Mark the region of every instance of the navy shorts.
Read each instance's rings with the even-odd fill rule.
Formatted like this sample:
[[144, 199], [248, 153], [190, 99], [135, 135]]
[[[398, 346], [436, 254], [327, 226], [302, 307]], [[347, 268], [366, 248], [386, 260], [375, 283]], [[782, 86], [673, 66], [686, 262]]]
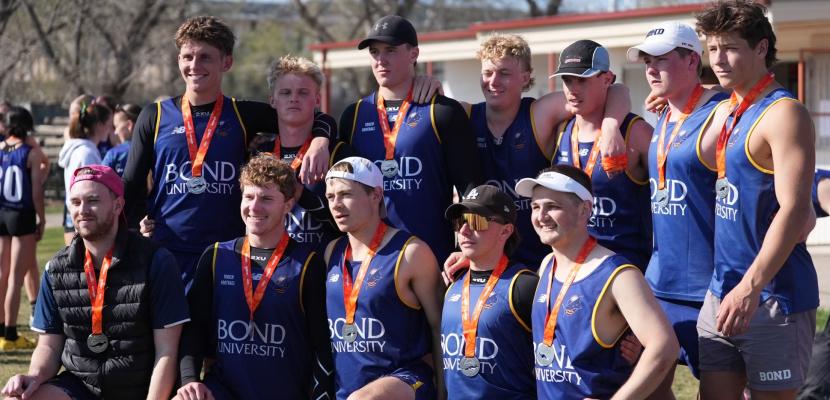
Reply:
[[69, 397], [73, 400], [99, 400], [101, 398], [92, 393], [79, 378], [72, 373], [67, 371], [64, 371], [46, 382], [45, 384], [51, 385], [61, 390]]
[[696, 326], [698, 318], [703, 302], [695, 302], [661, 298], [657, 297], [657, 300], [672, 326], [680, 345], [680, 352], [678, 360], [681, 363], [687, 365], [691, 372], [696, 378], [700, 378], [699, 364], [698, 335]]
[[433, 378], [434, 372], [429, 365], [422, 361], [417, 361], [400, 368], [385, 376], [390, 376], [399, 379], [414, 389], [416, 400], [431, 400], [436, 398], [436, 389]]

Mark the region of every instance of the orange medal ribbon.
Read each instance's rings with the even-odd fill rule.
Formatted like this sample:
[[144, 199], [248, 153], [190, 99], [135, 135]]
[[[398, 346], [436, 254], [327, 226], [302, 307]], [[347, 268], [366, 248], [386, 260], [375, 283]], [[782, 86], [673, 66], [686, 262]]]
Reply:
[[[547, 346], [552, 346], [555, 334], [555, 330], [558, 316], [561, 304], [570, 286], [574, 281], [578, 271], [588, 255], [596, 245], [596, 239], [590, 236], [583, 245], [568, 276], [559, 292], [552, 309], [548, 309], [545, 322], [543, 341]], [[546, 295], [547, 305], [549, 308], [552, 284], [556, 270], [556, 262], [554, 257], [554, 262], [549, 277]]]
[[[571, 134], [571, 152], [574, 166], [581, 169], [580, 162], [578, 139], [578, 126], [575, 121], [573, 127]], [[599, 137], [595, 137], [590, 154], [585, 167], [583, 170], [590, 178], [591, 176], [599, 154]]]
[[732, 122], [728, 129], [725, 121], [718, 138], [716, 148], [716, 155], [718, 178], [724, 178], [726, 171], [726, 145], [733, 130], [737, 122], [741, 116], [749, 107], [766, 87], [774, 81], [774, 73], [768, 73], [752, 87], [749, 93], [744, 97], [739, 105], [735, 108], [737, 101], [737, 94], [733, 91], [730, 97], [729, 104], [731, 110]]
[[[295, 172], [299, 169], [302, 164], [302, 160], [305, 154], [309, 148], [313, 138], [309, 137], [304, 143], [299, 150], [292, 161], [290, 166]], [[279, 135], [277, 135], [275, 141], [274, 148], [273, 152], [277, 159], [281, 161], [281, 141]]]
[[506, 256], [502, 255], [501, 259], [489, 278], [478, 298], [471, 319], [469, 315], [470, 297], [469, 289], [472, 271], [468, 271], [464, 284], [462, 292], [462, 302], [461, 306], [463, 333], [465, 340], [465, 357], [475, 357], [475, 344], [477, 332], [477, 327], [480, 315], [488, 298], [507, 266], [508, 260]]
[[111, 264], [112, 258], [112, 249], [110, 249], [103, 260], [100, 272], [100, 279], [96, 278], [96, 275], [91, 254], [87, 249], [85, 255], [84, 269], [87, 282], [89, 295], [92, 307], [92, 335], [99, 335], [103, 333], [102, 317], [102, 313], [104, 302], [106, 283], [108, 270]]
[[694, 110], [695, 106], [702, 96], [704, 92], [703, 86], [698, 85], [694, 90], [690, 98], [685, 105], [676, 123], [670, 136], [668, 144], [664, 147], [664, 141], [667, 127], [671, 117], [671, 110], [668, 111], [662, 127], [657, 147], [657, 158], [658, 180], [657, 188], [662, 190], [665, 186], [665, 171], [667, 159], [671, 147], [683, 123]]
[[283, 234], [282, 238], [270, 257], [255, 290], [253, 289], [250, 254], [250, 246], [247, 235], [244, 239], [241, 250], [241, 265], [245, 298], [250, 312], [250, 320], [253, 321], [255, 311], [263, 298], [266, 288], [283, 255], [288, 243], [288, 234]]
[[202, 166], [213, 135], [218, 126], [222, 111], [224, 98], [221, 91], [210, 114], [208, 123], [201, 141], [197, 147], [196, 138], [195, 127], [192, 116], [191, 107], [185, 96], [182, 96], [181, 108], [185, 127], [185, 131], [191, 164], [192, 177], [200, 177], [202, 174]]
[[394, 153], [397, 137], [400, 129], [405, 120], [412, 101], [412, 87], [409, 91], [399, 109], [395, 122], [394, 127], [390, 129], [385, 103], [384, 99], [379, 95], [377, 101], [377, 110], [379, 122], [383, 133], [384, 145], [386, 153], [384, 159], [389, 160], [394, 159]]
[[387, 227], [382, 221], [378, 226], [371, 241], [366, 258], [363, 261], [354, 283], [349, 272], [346, 267], [346, 260], [350, 258], [352, 253], [350, 245], [347, 245], [341, 267], [343, 278], [343, 283], [344, 303], [346, 315], [346, 324], [353, 324], [356, 309], [356, 305], [360, 290], [365, 277], [370, 266], [371, 261], [379, 247], [387, 230]]

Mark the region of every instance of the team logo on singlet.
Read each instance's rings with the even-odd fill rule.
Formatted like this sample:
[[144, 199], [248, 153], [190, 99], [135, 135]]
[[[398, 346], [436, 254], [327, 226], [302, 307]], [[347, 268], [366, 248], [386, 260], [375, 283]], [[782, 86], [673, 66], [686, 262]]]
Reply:
[[574, 315], [578, 311], [583, 310], [583, 304], [580, 295], [572, 295], [567, 301], [564, 309], [566, 315], [570, 316]]
[[461, 294], [455, 294], [451, 296], [448, 299], [449, 302], [457, 302], [460, 300], [461, 296]]
[[406, 123], [410, 128], [416, 128], [419, 123], [421, 119], [420, 113], [415, 112], [417, 113], [410, 113], [407, 118]]
[[378, 268], [372, 268], [368, 273], [366, 277], [366, 283], [368, 287], [373, 288], [377, 286], [377, 285], [383, 277], [383, 274], [378, 272], [380, 272]]
[[171, 135], [175, 135], [184, 134], [185, 132], [185, 127], [183, 124], [182, 126], [178, 126], [173, 128], [171, 132]]
[[582, 148], [580, 149], [579, 150], [579, 156], [582, 157], [588, 156], [590, 149], [586, 148]]
[[486, 309], [490, 309], [497, 305], [498, 299], [498, 297], [495, 292], [491, 292], [488, 297], [483, 306]]
[[[202, 167], [202, 176], [205, 180], [206, 184], [204, 193], [225, 195], [233, 193], [234, 189], [238, 187], [238, 183], [237, 166], [230, 162], [224, 161], [214, 161], [212, 162], [205, 162]], [[164, 165], [161, 190], [165, 191], [167, 195], [185, 195], [190, 194], [186, 183], [192, 179], [192, 174], [191, 161], [188, 160], [181, 164], [171, 163]]]
[[328, 281], [332, 283], [335, 283], [339, 281], [340, 276], [338, 273], [334, 273], [329, 276]]

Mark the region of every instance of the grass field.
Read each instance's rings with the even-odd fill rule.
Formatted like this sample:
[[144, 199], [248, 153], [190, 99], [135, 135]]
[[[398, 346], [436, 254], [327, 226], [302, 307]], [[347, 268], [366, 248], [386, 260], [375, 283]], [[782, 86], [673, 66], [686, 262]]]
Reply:
[[[31, 352], [25, 351], [18, 352], [0, 352], [0, 386], [4, 385], [8, 378], [17, 373], [23, 373], [27, 371]], [[42, 268], [45, 264], [63, 245], [63, 232], [61, 227], [47, 229], [43, 239], [38, 246], [37, 255], [38, 263]], [[698, 383], [685, 366], [678, 366], [675, 375], [673, 390], [678, 399], [695, 399], [697, 392]], [[36, 335], [28, 329], [28, 320], [30, 313], [30, 308], [24, 293], [18, 318], [21, 334], [34, 339]], [[825, 309], [819, 309], [817, 317], [817, 327], [824, 327], [830, 313]]]

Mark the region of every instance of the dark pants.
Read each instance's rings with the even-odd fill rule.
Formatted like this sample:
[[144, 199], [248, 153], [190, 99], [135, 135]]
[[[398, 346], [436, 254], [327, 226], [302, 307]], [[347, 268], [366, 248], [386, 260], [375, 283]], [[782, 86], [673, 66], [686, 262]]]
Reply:
[[812, 351], [812, 358], [810, 364], [809, 370], [805, 384], [800, 390], [797, 398], [800, 400], [825, 400], [830, 399], [830, 320], [828, 320], [824, 330], [816, 336]]

